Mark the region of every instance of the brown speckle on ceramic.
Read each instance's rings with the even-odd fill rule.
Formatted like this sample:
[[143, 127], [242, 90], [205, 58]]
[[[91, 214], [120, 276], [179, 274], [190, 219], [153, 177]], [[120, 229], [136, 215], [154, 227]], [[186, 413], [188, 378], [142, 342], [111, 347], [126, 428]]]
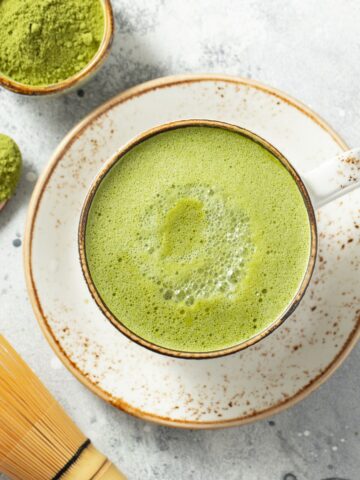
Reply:
[[341, 185], [342, 190], [343, 189], [350, 185], [358, 182], [360, 178], [360, 159], [351, 155], [350, 157], [345, 157], [342, 161], [344, 168], [337, 173], [344, 177], [344, 181]]
[[[31, 202], [24, 249], [27, 283], [34, 310], [46, 337], [62, 361], [88, 388], [113, 405], [139, 417], [164, 424], [188, 428], [213, 428], [241, 424], [271, 415], [299, 401], [321, 384], [340, 365], [359, 337], [360, 327], [360, 256], [358, 227], [360, 223], [360, 192], [356, 191], [322, 209], [318, 215], [319, 247], [319, 262], [304, 298], [296, 311], [279, 329], [256, 345], [227, 357], [198, 361], [169, 358], [147, 350], [130, 341], [110, 324], [100, 312], [88, 291], [81, 269], [77, 251], [77, 230], [80, 211], [89, 186], [104, 162], [136, 135], [154, 126], [179, 119], [206, 118], [236, 124], [253, 131], [270, 142], [284, 154], [299, 171], [308, 171], [345, 150], [346, 146], [336, 134], [314, 114], [297, 102], [278, 92], [249, 80], [210, 76], [159, 79], [130, 90], [110, 101], [85, 120], [63, 141], [38, 184]], [[52, 261], [56, 267], [56, 283], [53, 270], [49, 266]]]

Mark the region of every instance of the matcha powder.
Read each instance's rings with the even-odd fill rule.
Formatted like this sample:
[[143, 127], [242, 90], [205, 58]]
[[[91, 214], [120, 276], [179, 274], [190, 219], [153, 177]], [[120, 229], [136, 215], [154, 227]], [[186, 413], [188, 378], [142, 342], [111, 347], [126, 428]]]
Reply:
[[97, 53], [103, 37], [105, 25], [103, 6], [100, 0], [0, 0], [0, 72], [10, 78], [26, 85], [38, 86], [54, 84], [69, 78], [83, 69]]
[[20, 151], [15, 142], [8, 136], [0, 134], [0, 203], [10, 198], [14, 192], [20, 176], [22, 163], [22, 159]]

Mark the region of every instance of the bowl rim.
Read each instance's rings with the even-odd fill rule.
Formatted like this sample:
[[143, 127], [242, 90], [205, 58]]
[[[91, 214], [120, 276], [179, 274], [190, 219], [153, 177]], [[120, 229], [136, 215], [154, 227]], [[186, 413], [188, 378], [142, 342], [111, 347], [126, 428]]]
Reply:
[[[86, 195], [81, 211], [78, 230], [78, 248], [81, 267], [89, 291], [95, 302], [108, 320], [122, 333], [137, 344], [155, 352], [176, 358], [193, 359], [205, 359], [221, 357], [246, 349], [263, 339], [279, 327], [293, 312], [297, 307], [304, 295], [308, 286], [315, 267], [318, 244], [316, 218], [311, 199], [303, 180], [287, 158], [271, 144], [260, 136], [249, 130], [233, 124], [213, 120], [197, 119], [190, 119], [171, 122], [151, 128], [137, 136], [127, 143], [105, 163], [96, 175]], [[301, 283], [295, 295], [282, 314], [263, 330], [257, 333], [251, 338], [226, 348], [207, 352], [191, 352], [172, 349], [155, 344], [138, 335], [128, 328], [112, 313], [103, 300], [92, 279], [87, 260], [85, 244], [86, 228], [89, 211], [96, 192], [102, 181], [119, 160], [135, 146], [158, 134], [180, 128], [195, 127], [193, 126], [220, 128], [240, 134], [254, 141], [264, 147], [278, 159], [292, 176], [296, 183], [302, 196], [308, 215], [310, 227], [310, 249], [307, 267]]]
[[111, 0], [100, 0], [102, 4], [104, 11], [105, 28], [102, 40], [98, 50], [95, 55], [84, 68], [72, 76], [55, 84], [34, 86], [21, 83], [5, 75], [0, 72], [0, 86], [17, 94], [32, 96], [42, 96], [60, 93], [70, 89], [82, 83], [98, 69], [109, 55], [114, 36], [115, 26], [114, 17]]

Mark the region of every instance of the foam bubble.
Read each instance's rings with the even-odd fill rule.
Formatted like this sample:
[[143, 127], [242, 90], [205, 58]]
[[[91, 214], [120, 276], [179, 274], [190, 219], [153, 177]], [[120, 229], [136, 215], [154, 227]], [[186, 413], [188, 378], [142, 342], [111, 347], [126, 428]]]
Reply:
[[[210, 186], [188, 185], [178, 186], [174, 184], [169, 189], [161, 194], [157, 193], [152, 203], [147, 209], [140, 222], [143, 227], [141, 233], [139, 232], [134, 250], [138, 255], [139, 265], [144, 276], [160, 286], [159, 291], [165, 300], [183, 304], [189, 308], [198, 300], [210, 299], [219, 295], [231, 298], [246, 272], [246, 265], [255, 250], [251, 240], [248, 217], [241, 211], [231, 206], [221, 194]], [[144, 251], [149, 255], [143, 260]]]

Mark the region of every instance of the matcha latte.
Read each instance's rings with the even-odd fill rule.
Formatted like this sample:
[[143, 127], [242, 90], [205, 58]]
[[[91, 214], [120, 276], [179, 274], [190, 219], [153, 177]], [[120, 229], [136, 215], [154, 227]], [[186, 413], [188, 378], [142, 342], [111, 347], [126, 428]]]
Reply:
[[144, 140], [129, 150], [111, 167], [98, 186], [89, 208], [85, 232], [85, 253], [89, 272], [98, 294], [112, 315], [136, 335], [153, 344], [172, 350], [188, 352], [210, 352], [231, 347], [249, 339], [266, 328], [282, 315], [298, 291], [308, 267], [311, 244], [311, 232], [308, 212], [301, 193], [293, 177], [278, 159], [263, 146], [238, 132], [216, 127], [193, 125], [165, 131]]

